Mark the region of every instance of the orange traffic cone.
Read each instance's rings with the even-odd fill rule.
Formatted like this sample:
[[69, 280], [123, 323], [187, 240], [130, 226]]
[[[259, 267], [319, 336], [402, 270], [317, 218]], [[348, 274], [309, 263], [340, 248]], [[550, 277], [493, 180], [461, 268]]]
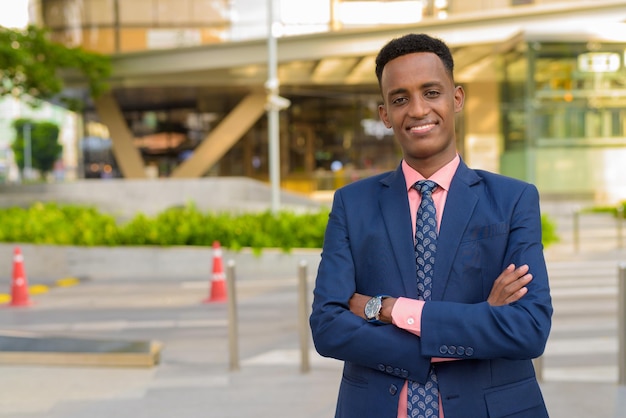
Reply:
[[24, 267], [24, 260], [21, 251], [19, 247], [15, 247], [14, 251], [12, 284], [11, 289], [11, 306], [26, 306], [31, 305], [28, 289], [28, 285]]
[[227, 300], [226, 282], [222, 259], [222, 250], [219, 242], [215, 241], [213, 244], [213, 264], [211, 286], [209, 298], [205, 299], [204, 303], [217, 302], [223, 302]]

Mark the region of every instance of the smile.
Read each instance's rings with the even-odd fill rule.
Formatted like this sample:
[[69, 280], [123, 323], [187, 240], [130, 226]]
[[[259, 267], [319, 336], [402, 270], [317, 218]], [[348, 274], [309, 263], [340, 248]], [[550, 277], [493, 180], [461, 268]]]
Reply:
[[433, 129], [436, 125], [435, 123], [427, 123], [429, 124], [425, 124], [416, 126], [411, 126], [409, 129], [410, 132], [413, 133], [421, 134], [426, 133]]

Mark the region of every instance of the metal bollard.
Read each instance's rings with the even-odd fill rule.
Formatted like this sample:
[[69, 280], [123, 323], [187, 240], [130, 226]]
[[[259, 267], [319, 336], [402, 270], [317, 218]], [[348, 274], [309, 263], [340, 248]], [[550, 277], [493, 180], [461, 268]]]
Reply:
[[236, 371], [240, 370], [238, 340], [238, 322], [236, 297], [235, 274], [235, 263], [233, 260], [229, 260], [227, 264], [226, 276], [228, 292], [228, 325], [229, 355], [230, 361], [229, 365], [231, 371]]
[[309, 335], [308, 312], [308, 296], [307, 273], [307, 262], [303, 259], [299, 265], [299, 286], [298, 284], [299, 292], [299, 324], [300, 340], [301, 354], [301, 372], [306, 373], [310, 371], [309, 350]]
[[626, 263], [620, 263], [618, 273], [618, 291], [617, 310], [618, 314], [617, 323], [618, 345], [618, 384], [621, 386], [626, 386]]
[[623, 248], [623, 231], [624, 211], [624, 207], [620, 204], [617, 208], [616, 223], [617, 221], [617, 239], [618, 247], [619, 249]]
[[574, 251], [577, 252], [579, 251], [579, 225], [580, 211], [576, 210], [573, 215], [573, 237]]

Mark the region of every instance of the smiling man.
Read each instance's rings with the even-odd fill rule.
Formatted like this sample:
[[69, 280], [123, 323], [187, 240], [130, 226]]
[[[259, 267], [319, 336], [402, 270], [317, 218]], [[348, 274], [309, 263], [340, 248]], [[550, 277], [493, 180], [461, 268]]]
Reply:
[[532, 363], [544, 350], [551, 326], [552, 307], [542, 244], [538, 191], [532, 184], [467, 167], [456, 150], [455, 115], [463, 109], [465, 93], [454, 81], [454, 64], [449, 48], [440, 40], [424, 34], [410, 34], [387, 43], [378, 54], [376, 71], [383, 101], [379, 109], [380, 117], [402, 147], [403, 159], [395, 171], [361, 180], [336, 191], [328, 223], [316, 282], [310, 323], [316, 348], [321, 355], [345, 361], [335, 417], [373, 418], [416, 417], [475, 418], [514, 417], [540, 418], [548, 416]]

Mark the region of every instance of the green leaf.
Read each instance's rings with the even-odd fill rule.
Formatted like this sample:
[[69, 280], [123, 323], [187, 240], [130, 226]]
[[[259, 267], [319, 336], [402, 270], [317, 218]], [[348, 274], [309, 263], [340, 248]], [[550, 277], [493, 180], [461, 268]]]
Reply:
[[38, 106], [42, 101], [56, 100], [64, 103], [73, 110], [80, 108], [83, 104], [74, 97], [64, 95], [64, 84], [61, 74], [76, 74], [85, 82], [92, 97], [97, 97], [109, 89], [107, 82], [111, 74], [112, 68], [109, 56], [83, 50], [79, 47], [71, 48], [50, 40], [48, 30], [31, 25], [24, 29], [12, 29], [0, 26], [0, 96], [13, 96], [33, 106]]

